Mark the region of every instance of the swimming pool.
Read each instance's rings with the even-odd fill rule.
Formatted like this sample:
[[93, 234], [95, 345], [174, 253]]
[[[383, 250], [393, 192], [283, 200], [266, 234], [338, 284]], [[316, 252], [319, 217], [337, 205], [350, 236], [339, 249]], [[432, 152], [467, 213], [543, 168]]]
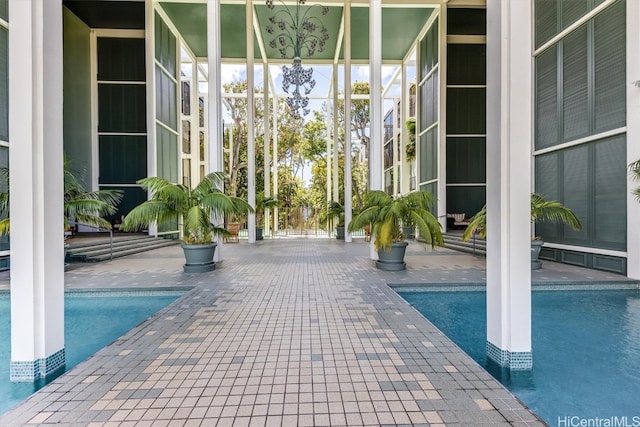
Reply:
[[451, 292], [397, 292], [481, 365], [485, 367], [513, 393], [550, 425], [567, 425], [583, 419], [626, 417], [628, 425], [640, 426], [640, 291], [536, 291], [532, 293], [532, 338], [534, 367], [532, 371], [504, 371], [487, 362], [485, 350], [486, 340], [486, 292], [455, 291]]
[[[117, 296], [108, 296], [109, 293], [75, 293], [65, 295], [65, 340], [66, 370], [70, 369], [127, 332], [178, 298], [183, 292], [172, 291], [147, 293], [135, 292], [128, 294], [119, 292]], [[9, 379], [10, 355], [10, 300], [8, 295], [1, 295], [0, 300], [0, 415], [46, 384], [43, 380], [34, 383], [12, 383]]]

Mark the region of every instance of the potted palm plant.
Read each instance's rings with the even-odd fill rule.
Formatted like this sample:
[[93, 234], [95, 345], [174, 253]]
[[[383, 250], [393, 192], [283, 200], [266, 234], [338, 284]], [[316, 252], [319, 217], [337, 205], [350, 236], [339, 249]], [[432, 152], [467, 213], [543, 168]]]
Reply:
[[332, 218], [337, 218], [336, 233], [336, 239], [340, 240], [344, 240], [345, 236], [345, 214], [343, 205], [335, 201], [329, 203], [326, 211], [327, 217]]
[[[575, 230], [580, 230], [582, 225], [579, 219], [571, 209], [556, 201], [548, 201], [542, 196], [536, 193], [531, 193], [531, 222], [534, 223], [539, 220], [566, 224]], [[486, 204], [481, 210], [472, 217], [469, 224], [463, 234], [463, 240], [469, 240], [476, 233], [482, 237], [486, 237]], [[531, 243], [531, 265], [533, 270], [541, 268], [541, 261], [539, 261], [539, 255], [544, 242], [541, 236], [532, 236]]]
[[135, 230], [153, 223], [161, 224], [180, 218], [182, 222], [183, 249], [186, 261], [184, 268], [184, 272], [207, 272], [215, 269], [213, 258], [217, 244], [212, 241], [214, 237], [224, 235], [225, 231], [223, 227], [217, 226], [211, 222], [212, 218], [223, 218], [228, 215], [239, 215], [253, 212], [253, 208], [245, 201], [239, 198], [226, 195], [221, 190], [225, 175], [219, 172], [209, 174], [193, 189], [185, 185], [172, 183], [161, 177], [150, 177], [139, 180], [138, 184], [144, 189], [151, 193], [151, 198], [136, 207], [124, 218], [121, 228], [126, 231]]
[[354, 217], [348, 226], [350, 232], [364, 228], [368, 224], [372, 224], [372, 233], [375, 237], [375, 247], [378, 252], [379, 259], [376, 263], [377, 268], [390, 271], [402, 270], [406, 268], [404, 257], [407, 245], [404, 235], [400, 229], [404, 219], [410, 219], [418, 230], [422, 238], [433, 247], [443, 245], [443, 239], [440, 225], [437, 219], [430, 211], [430, 207], [433, 201], [433, 197], [431, 193], [424, 191], [414, 192], [395, 198], [382, 191], [370, 191], [365, 196], [364, 208]]
[[256, 240], [263, 240], [263, 222], [265, 209], [273, 208], [279, 206], [280, 202], [277, 197], [265, 197], [264, 192], [258, 192], [256, 199], [256, 206], [255, 210], [257, 219], [256, 234]]

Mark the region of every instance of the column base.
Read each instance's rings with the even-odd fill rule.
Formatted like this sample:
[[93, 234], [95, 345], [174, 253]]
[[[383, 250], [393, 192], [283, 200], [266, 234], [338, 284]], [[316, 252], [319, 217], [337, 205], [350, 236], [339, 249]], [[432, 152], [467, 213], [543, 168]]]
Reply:
[[532, 370], [532, 352], [513, 352], [501, 349], [492, 343], [487, 341], [486, 347], [487, 357], [501, 367], [504, 367], [513, 370]]
[[10, 366], [10, 380], [13, 382], [34, 382], [41, 379], [49, 377], [58, 373], [65, 368], [65, 350], [64, 348], [45, 358], [32, 361], [11, 361]]

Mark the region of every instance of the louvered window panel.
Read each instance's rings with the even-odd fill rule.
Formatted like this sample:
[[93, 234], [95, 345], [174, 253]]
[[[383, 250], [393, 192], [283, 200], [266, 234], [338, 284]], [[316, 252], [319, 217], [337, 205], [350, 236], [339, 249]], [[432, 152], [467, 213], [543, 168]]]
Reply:
[[572, 244], [589, 244], [587, 236], [591, 219], [591, 207], [589, 192], [590, 185], [589, 162], [589, 144], [585, 144], [564, 151], [563, 162], [563, 187], [564, 196], [562, 202], [574, 212], [586, 226], [582, 231], [574, 231], [568, 226], [564, 226], [564, 242]]
[[0, 19], [4, 19], [2, 20], [8, 21], [8, 0], [0, 0]]
[[432, 180], [437, 178], [437, 126], [420, 136], [420, 150], [419, 154], [420, 160], [420, 182]]
[[564, 140], [566, 141], [585, 136], [588, 132], [588, 106], [587, 29], [585, 25], [573, 32], [564, 39], [563, 52], [563, 116]]
[[584, 0], [561, 0], [561, 16], [562, 29], [566, 28], [576, 21], [588, 12], [588, 1]]
[[536, 149], [540, 149], [552, 146], [558, 143], [558, 100], [557, 67], [557, 46], [553, 46], [544, 52], [536, 58], [536, 130], [535, 145]]
[[[558, 174], [559, 153], [550, 153], [548, 154], [535, 157], [535, 192], [550, 200], [559, 200]], [[558, 241], [559, 235], [559, 225], [546, 222], [540, 222], [536, 224], [536, 235], [543, 237], [547, 241], [551, 242]]]
[[478, 137], [476, 138], [447, 138], [447, 183], [485, 183], [486, 177], [485, 169], [486, 161], [486, 146], [484, 137]]
[[627, 196], [626, 143], [624, 134], [595, 143], [595, 171], [594, 175], [595, 188], [594, 203], [595, 209], [594, 213], [593, 242], [597, 247], [622, 250], [626, 249], [626, 219]]
[[625, 23], [626, 17], [624, 0], [618, 2], [596, 17], [594, 21], [595, 67], [595, 131], [600, 132], [623, 126], [625, 125], [626, 101], [626, 60]]
[[538, 48], [558, 33], [558, 0], [535, 0], [535, 44]]

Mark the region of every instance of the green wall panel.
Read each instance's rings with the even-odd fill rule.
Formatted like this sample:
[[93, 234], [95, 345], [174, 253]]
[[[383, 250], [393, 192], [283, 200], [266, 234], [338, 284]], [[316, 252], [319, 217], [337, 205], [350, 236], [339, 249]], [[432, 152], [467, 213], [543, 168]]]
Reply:
[[484, 206], [486, 198], [486, 188], [483, 186], [449, 186], [447, 189], [447, 213], [463, 213], [468, 217], [472, 216]]
[[101, 37], [97, 39], [98, 57], [98, 80], [103, 81], [139, 81], [143, 82], [146, 80], [145, 63], [145, 42], [144, 38], [123, 38]]
[[98, 84], [99, 124], [98, 128], [99, 132], [113, 132], [142, 133], [146, 132], [146, 85], [108, 84]]
[[599, 247], [626, 250], [627, 196], [626, 144], [625, 136], [617, 136], [594, 144], [595, 169], [594, 174], [594, 207], [593, 242]]
[[558, 50], [557, 46], [553, 46], [538, 56], [535, 60], [536, 73], [535, 80], [536, 86], [535, 125], [535, 145], [536, 149], [546, 148], [557, 144], [560, 139], [559, 130], [559, 125], [560, 119], [558, 109], [559, 104], [558, 99]]
[[438, 31], [438, 19], [436, 19], [423, 38], [419, 43], [420, 57], [420, 81], [434, 68], [438, 61], [439, 34]]
[[162, 177], [172, 182], [178, 182], [178, 140], [177, 136], [158, 124], [156, 127], [157, 151], [157, 176]]
[[100, 184], [120, 184], [133, 183], [142, 178], [147, 177], [147, 143], [146, 136], [106, 136], [104, 135], [99, 137], [99, 157], [100, 169], [99, 180]]
[[595, 108], [595, 131], [599, 132], [624, 126], [626, 118], [626, 39], [625, 28], [626, 15], [625, 2], [619, 1], [594, 19], [594, 54], [595, 68], [594, 72]]
[[478, 138], [447, 138], [447, 158], [446, 162], [447, 166], [447, 183], [486, 183], [486, 141], [483, 136]]
[[486, 35], [486, 9], [482, 8], [447, 8], [447, 34], [464, 35]]
[[577, 29], [566, 37], [563, 42], [563, 104], [563, 127], [565, 140], [571, 140], [586, 136], [589, 130], [588, 75], [587, 50], [587, 25]]
[[8, 106], [9, 102], [8, 95], [8, 31], [4, 28], [0, 28], [0, 140], [8, 141], [9, 135], [9, 125]]
[[63, 76], [64, 103], [63, 108], [63, 129], [64, 151], [66, 156], [73, 164], [83, 168], [85, 172], [80, 180], [82, 185], [88, 189], [92, 188], [92, 142], [91, 105], [90, 28], [71, 12], [65, 8], [63, 9], [64, 23]]
[[433, 197], [433, 202], [430, 207], [430, 212], [437, 216], [437, 210], [438, 190], [437, 183], [433, 182], [435, 183], [432, 183], [420, 185], [419, 190], [421, 191], [425, 191], [431, 193]]
[[564, 225], [537, 223], [536, 234], [542, 236], [546, 241], [615, 250], [626, 250], [626, 190], [626, 139], [624, 135], [620, 135], [535, 157], [536, 191], [551, 200], [558, 200], [572, 209], [583, 223], [583, 230], [575, 231]]
[[486, 134], [486, 92], [484, 88], [447, 88], [447, 134]]
[[438, 178], [437, 162], [438, 157], [437, 142], [437, 126], [420, 136], [419, 140], [420, 140], [419, 152], [420, 182], [424, 182]]
[[546, 148], [624, 126], [626, 121], [626, 35], [625, 1], [618, 0], [594, 18], [570, 33], [558, 42], [536, 57], [536, 108], [536, 128], [535, 143], [536, 149]]
[[439, 80], [438, 71], [434, 71], [424, 83], [420, 87], [421, 110], [420, 111], [420, 129], [426, 129], [436, 122], [438, 118], [438, 96]]
[[447, 68], [447, 85], [482, 85], [486, 84], [486, 45], [482, 44], [448, 44], [447, 49], [447, 57], [448, 61]]
[[8, 0], [0, 0], [0, 19], [4, 19], [2, 20], [8, 21]]

